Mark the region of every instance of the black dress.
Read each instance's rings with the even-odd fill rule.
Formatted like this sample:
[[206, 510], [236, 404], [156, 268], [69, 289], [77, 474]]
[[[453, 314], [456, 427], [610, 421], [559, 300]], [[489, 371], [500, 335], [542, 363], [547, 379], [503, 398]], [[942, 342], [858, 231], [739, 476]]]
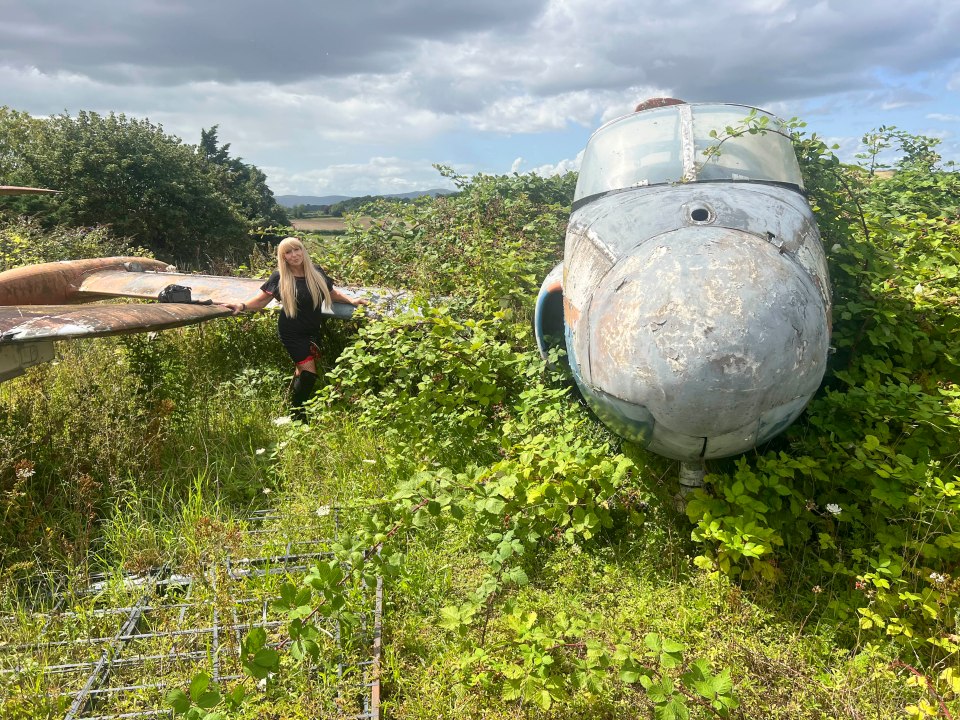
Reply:
[[[322, 325], [324, 317], [319, 306], [314, 307], [305, 279], [298, 277], [296, 280], [297, 314], [295, 318], [289, 318], [281, 308], [278, 319], [278, 333], [281, 341], [294, 363], [299, 364], [310, 358], [310, 344], [313, 337]], [[277, 269], [261, 287], [263, 291], [269, 294], [278, 301], [282, 301], [279, 285], [279, 272]], [[329, 291], [333, 291], [333, 281], [320, 266], [314, 265], [326, 283]]]

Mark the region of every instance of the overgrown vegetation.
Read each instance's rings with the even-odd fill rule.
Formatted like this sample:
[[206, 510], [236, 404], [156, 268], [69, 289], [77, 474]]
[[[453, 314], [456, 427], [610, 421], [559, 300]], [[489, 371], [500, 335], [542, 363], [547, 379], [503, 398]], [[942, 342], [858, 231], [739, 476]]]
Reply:
[[39, 119], [0, 105], [0, 184], [42, 187], [60, 191], [56, 196], [8, 196], [0, 204], [0, 218], [27, 214], [48, 230], [62, 224], [71, 227], [109, 226], [113, 233], [170, 261], [205, 268], [224, 259], [243, 260], [253, 247], [253, 232], [257, 227], [288, 222], [283, 209], [276, 203], [261, 170], [229, 155], [229, 144], [220, 145], [217, 126], [202, 131], [199, 146], [185, 144], [180, 138], [166, 134], [161, 126], [120, 114], [101, 115], [89, 112]]
[[[330, 328], [325, 348], [326, 383], [311, 407], [311, 424], [277, 425], [287, 368], [269, 317], [247, 317], [159, 335], [63, 346], [60, 361], [2, 386], [0, 578], [5, 606], [22, 603], [23, 578], [54, 567], [72, 573], [89, 564], [141, 566], [162, 557], [184, 565], [224, 540], [196, 532], [201, 517], [231, 522], [251, 506], [308, 507], [348, 504], [365, 508], [332, 559], [278, 591], [289, 625], [276, 637], [247, 636], [247, 682], [215, 689], [202, 677], [170, 694], [171, 705], [186, 716], [293, 714], [310, 676], [297, 671], [321, 653], [310, 618], [349, 613], [348, 595], [380, 574], [388, 579], [384, 712], [391, 717], [544, 717], [771, 718], [950, 717], [958, 714], [958, 503], [957, 252], [960, 188], [952, 168], [940, 167], [935, 142], [885, 128], [868, 137], [864, 167], [842, 166], [820, 139], [795, 126], [795, 142], [829, 255], [834, 291], [834, 358], [822, 391], [788, 434], [755, 453], [711, 465], [707, 486], [680, 515], [674, 510], [675, 468], [606, 432], [543, 365], [533, 347], [529, 320], [539, 280], [558, 261], [574, 179], [527, 176], [456, 178], [459, 195], [410, 203], [380, 203], [373, 227], [317, 240], [313, 255], [343, 282], [409, 287], [450, 301], [414, 314]], [[901, 150], [892, 178], [871, 172], [889, 148]], [[4, 709], [30, 718], [28, 706], [9, 699]], [[189, 498], [193, 513], [176, 511]]]

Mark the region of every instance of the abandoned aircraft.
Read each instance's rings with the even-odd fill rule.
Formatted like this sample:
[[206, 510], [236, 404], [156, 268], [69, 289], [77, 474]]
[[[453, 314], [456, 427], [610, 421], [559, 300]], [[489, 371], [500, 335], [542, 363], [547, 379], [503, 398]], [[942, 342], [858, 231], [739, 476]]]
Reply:
[[[48, 263], [17, 268], [0, 273], [0, 382], [21, 375], [28, 367], [54, 359], [54, 341], [80, 338], [153, 331], [193, 324], [232, 314], [231, 310], [218, 303], [241, 303], [258, 292], [264, 280], [258, 279], [176, 273], [174, 267], [154, 259], [131, 257], [115, 257]], [[391, 312], [404, 302], [405, 294], [378, 288], [339, 287], [341, 293], [351, 298], [362, 296], [379, 312]], [[115, 298], [135, 298], [156, 301], [162, 291], [173, 284], [190, 290], [191, 302], [88, 304], [94, 301]], [[335, 303], [323, 313], [343, 319], [352, 316], [353, 305]]]
[[741, 453], [778, 435], [797, 418], [818, 388], [825, 372], [831, 331], [831, 298], [826, 260], [813, 214], [805, 196], [799, 165], [783, 123], [762, 110], [733, 104], [689, 104], [671, 100], [608, 122], [591, 135], [584, 152], [561, 263], [544, 279], [534, 312], [538, 347], [546, 359], [552, 347], [564, 347], [573, 378], [591, 409], [611, 430], [660, 454], [689, 465]]

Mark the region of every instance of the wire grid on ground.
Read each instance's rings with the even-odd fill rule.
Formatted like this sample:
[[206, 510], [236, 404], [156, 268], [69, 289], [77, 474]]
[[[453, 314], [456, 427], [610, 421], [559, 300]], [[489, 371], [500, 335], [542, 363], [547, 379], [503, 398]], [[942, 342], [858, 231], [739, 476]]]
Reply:
[[[62, 717], [66, 720], [95, 720], [171, 716], [164, 698], [171, 688], [185, 689], [194, 675], [205, 671], [222, 690], [243, 679], [240, 658], [240, 646], [250, 628], [261, 627], [275, 643], [286, 623], [283, 612], [271, 607], [280, 583], [288, 579], [298, 584], [314, 559], [330, 558], [330, 545], [338, 535], [342, 510], [323, 508], [309, 516], [290, 516], [267, 511], [256, 512], [248, 519], [241, 558], [224, 553], [217, 561], [204, 563], [189, 575], [164, 566], [142, 573], [90, 578], [79, 591], [47, 591], [30, 607], [0, 619], [0, 714], [4, 717]], [[338, 621], [320, 618], [317, 622], [329, 643], [311, 678], [311, 701], [325, 707], [324, 715], [359, 718], [379, 717], [379, 670], [382, 581], [373, 589], [359, 592], [353, 599], [357, 623], [342, 635]]]

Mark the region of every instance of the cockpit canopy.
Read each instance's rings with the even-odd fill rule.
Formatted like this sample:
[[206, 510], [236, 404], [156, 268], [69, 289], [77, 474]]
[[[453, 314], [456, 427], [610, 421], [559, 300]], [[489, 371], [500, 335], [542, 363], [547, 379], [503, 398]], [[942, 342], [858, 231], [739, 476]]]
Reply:
[[610, 191], [657, 184], [724, 180], [731, 181], [764, 181], [790, 184], [802, 189], [802, 177], [789, 135], [782, 121], [766, 112], [742, 105], [720, 104], [684, 104], [637, 112], [611, 121], [596, 131], [589, 140], [582, 161], [574, 201]]

